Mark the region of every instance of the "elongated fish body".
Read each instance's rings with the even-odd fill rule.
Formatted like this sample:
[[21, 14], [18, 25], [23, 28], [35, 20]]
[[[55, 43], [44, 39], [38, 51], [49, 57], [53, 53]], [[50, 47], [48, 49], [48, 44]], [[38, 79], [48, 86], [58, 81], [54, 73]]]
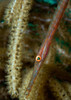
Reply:
[[[48, 30], [47, 35], [43, 43], [41, 46], [40, 50], [39, 50], [38, 55], [36, 56], [37, 58], [36, 58], [36, 60], [35, 60], [34, 70], [29, 84], [28, 87], [25, 93], [28, 98], [28, 96], [30, 92], [35, 81], [35, 80], [40, 68], [41, 68], [41, 65], [45, 59], [48, 53], [51, 42], [51, 40], [52, 40], [57, 28], [58, 28], [59, 23], [62, 17], [66, 8], [69, 0], [61, 0], [58, 5], [57, 9], [57, 8], [55, 13], [53, 17], [52, 23], [50, 25]], [[39, 56], [37, 57], [37, 56]], [[38, 57], [39, 57], [39, 58]], [[40, 59], [41, 58], [41, 59]], [[39, 59], [39, 60], [38, 60]]]

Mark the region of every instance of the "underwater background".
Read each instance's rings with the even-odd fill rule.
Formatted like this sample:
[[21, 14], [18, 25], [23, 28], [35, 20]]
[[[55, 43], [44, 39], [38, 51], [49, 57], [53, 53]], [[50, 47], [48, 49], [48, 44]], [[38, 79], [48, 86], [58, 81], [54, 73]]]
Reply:
[[[53, 39], [53, 41], [49, 51], [49, 55], [46, 58], [43, 64], [37, 79], [31, 92], [31, 96], [27, 100], [71, 100], [71, 0], [69, 0], [69, 2], [62, 19], [57, 30]], [[26, 85], [24, 85], [29, 83], [27, 81], [30, 79], [27, 77], [31, 77], [31, 74], [30, 74], [32, 71], [35, 59], [35, 58], [42, 43], [46, 36], [47, 31], [49, 26], [52, 21], [53, 16], [58, 4], [60, 0], [34, 0], [31, 11], [30, 11], [28, 23], [28, 27], [24, 36], [22, 43], [24, 47], [23, 52], [23, 58], [22, 63], [23, 63], [21, 72], [22, 74], [22, 83], [25, 88], [26, 88]], [[9, 42], [9, 38], [11, 30], [11, 25], [6, 24], [4, 17], [5, 16], [5, 12], [10, 2], [15, 1], [13, 0], [0, 0], [0, 100], [25, 100], [24, 97], [23, 92], [20, 92], [20, 96], [18, 97], [12, 97], [10, 93], [8, 93], [7, 82], [6, 78], [7, 74], [6, 64], [8, 59], [7, 53], [7, 49]], [[19, 91], [23, 91], [22, 89]], [[21, 82], [20, 85], [21, 87]], [[47, 67], [48, 65], [48, 69]]]

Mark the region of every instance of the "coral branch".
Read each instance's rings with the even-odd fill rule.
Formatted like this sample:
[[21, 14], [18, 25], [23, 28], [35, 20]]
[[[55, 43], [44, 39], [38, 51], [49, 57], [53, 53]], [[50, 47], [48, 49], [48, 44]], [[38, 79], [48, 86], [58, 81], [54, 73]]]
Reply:
[[17, 97], [18, 95], [19, 90], [21, 83], [21, 71], [22, 65], [23, 55], [24, 57], [23, 52], [23, 41], [24, 35], [26, 31], [28, 18], [28, 14], [31, 8], [32, 2], [32, 1], [27, 0], [25, 1], [21, 0], [17, 3], [19, 3], [18, 6], [18, 8], [16, 12], [17, 12], [14, 18], [12, 25], [12, 27], [10, 35], [10, 40], [9, 40], [10, 42], [8, 46], [8, 54], [7, 52], [8, 56], [8, 60], [7, 69], [8, 74], [7, 79], [9, 92], [13, 97]]
[[70, 97], [69, 97], [64, 89], [58, 81], [53, 78], [50, 78], [49, 81], [49, 86], [54, 95], [55, 97], [56, 95], [56, 99], [59, 100], [70, 100]]
[[18, 5], [20, 0], [11, 0], [5, 12], [5, 14], [4, 18], [7, 24], [10, 25], [11, 25], [12, 22], [18, 8]]
[[63, 82], [62, 84], [65, 89], [70, 97], [71, 99], [71, 83], [67, 82]]

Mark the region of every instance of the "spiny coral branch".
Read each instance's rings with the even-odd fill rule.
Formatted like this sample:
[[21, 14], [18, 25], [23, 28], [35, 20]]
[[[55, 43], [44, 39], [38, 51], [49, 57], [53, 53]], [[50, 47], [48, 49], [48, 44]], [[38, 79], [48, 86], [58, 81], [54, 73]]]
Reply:
[[63, 82], [62, 84], [65, 89], [70, 97], [71, 99], [71, 83], [67, 82]]
[[70, 100], [70, 98], [67, 94], [65, 90], [58, 81], [53, 78], [50, 78], [49, 81], [49, 86], [55, 97], [56, 95], [57, 99], [58, 100]]
[[31, 69], [32, 68], [28, 69], [27, 68], [26, 73], [23, 71], [25, 75], [23, 77], [22, 84], [19, 94], [19, 99], [22, 100], [26, 100], [25, 95], [24, 94], [28, 85], [31, 78], [33, 72], [33, 68]]
[[28, 18], [28, 14], [31, 8], [32, 2], [33, 1], [25, 0], [27, 1], [20, 0], [18, 6], [18, 10], [17, 8], [16, 14], [13, 20], [12, 27], [10, 35], [10, 39], [9, 42], [10, 42], [8, 46], [8, 54], [7, 52], [8, 56], [8, 60], [7, 69], [8, 74], [7, 79], [9, 92], [13, 97], [17, 97], [18, 95], [19, 90], [21, 82], [21, 71], [22, 65], [23, 55], [24, 57], [23, 52], [23, 42], [22, 44], [24, 36], [24, 35], [26, 31]]
[[11, 0], [5, 12], [5, 14], [4, 18], [7, 24], [10, 25], [11, 25], [12, 22], [14, 17], [15, 17], [15, 14], [18, 8], [18, 4], [21, 3], [19, 1], [21, 0]]

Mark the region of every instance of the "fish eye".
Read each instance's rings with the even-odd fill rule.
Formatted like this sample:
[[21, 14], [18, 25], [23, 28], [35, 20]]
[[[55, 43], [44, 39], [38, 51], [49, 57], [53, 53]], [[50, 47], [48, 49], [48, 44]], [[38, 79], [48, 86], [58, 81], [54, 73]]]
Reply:
[[41, 61], [41, 56], [37, 56], [36, 58], [36, 62], [37, 60], [38, 62]]

